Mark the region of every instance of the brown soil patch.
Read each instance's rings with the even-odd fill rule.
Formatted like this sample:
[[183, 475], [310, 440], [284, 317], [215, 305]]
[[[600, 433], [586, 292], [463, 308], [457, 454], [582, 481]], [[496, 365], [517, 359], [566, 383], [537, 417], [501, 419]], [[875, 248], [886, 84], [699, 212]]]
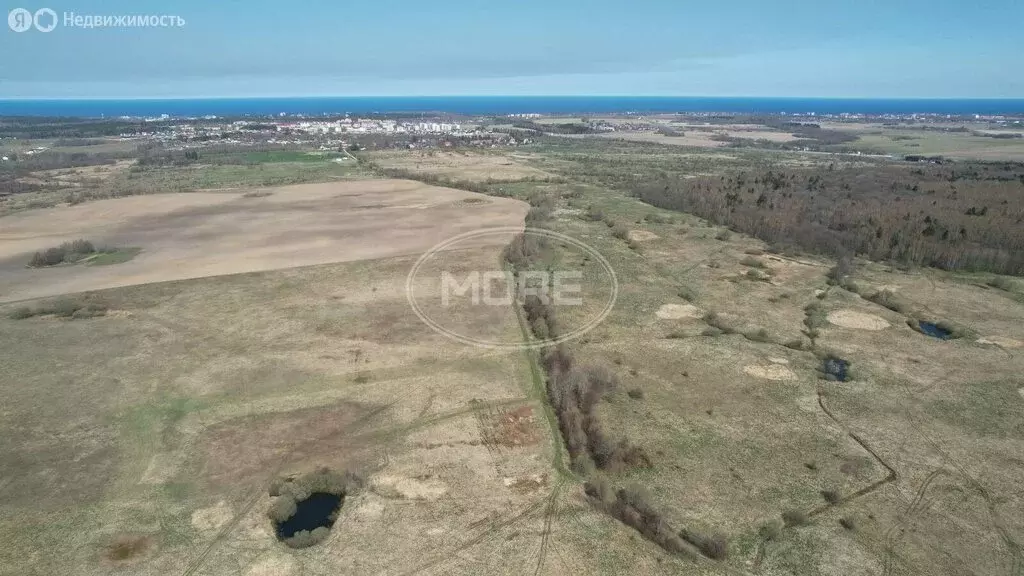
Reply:
[[703, 312], [694, 305], [667, 304], [660, 307], [656, 314], [659, 319], [671, 319], [698, 318], [703, 317]]
[[643, 230], [633, 230], [628, 233], [628, 239], [631, 241], [641, 242], [653, 240], [660, 238], [652, 232]]
[[851, 310], [837, 310], [828, 314], [827, 319], [831, 324], [845, 328], [873, 331], [883, 330], [891, 326], [885, 319], [871, 314], [863, 313]]
[[[0, 227], [0, 301], [11, 301], [147, 283], [418, 254], [459, 233], [488, 227], [521, 226], [528, 206], [523, 202], [401, 180], [371, 180], [301, 185], [259, 190], [274, 193], [256, 201], [242, 198], [242, 193], [196, 193], [138, 196], [97, 201], [73, 206], [15, 213], [3, 217]], [[141, 247], [144, 251], [131, 261], [111, 266], [70, 266], [47, 269], [25, 268], [33, 253], [81, 237], [100, 245]]]
[[485, 419], [481, 427], [481, 434], [485, 445], [512, 447], [535, 445], [541, 441], [532, 407], [524, 406], [513, 410], [501, 410], [495, 415]]
[[786, 367], [781, 365], [774, 364], [767, 366], [759, 366], [753, 365], [744, 367], [744, 372], [749, 375], [757, 378], [775, 381], [787, 381], [794, 380], [796, 376], [793, 371]]
[[131, 563], [146, 555], [154, 547], [154, 540], [152, 536], [132, 535], [118, 535], [109, 543], [105, 547], [103, 555], [106, 560], [119, 565]]

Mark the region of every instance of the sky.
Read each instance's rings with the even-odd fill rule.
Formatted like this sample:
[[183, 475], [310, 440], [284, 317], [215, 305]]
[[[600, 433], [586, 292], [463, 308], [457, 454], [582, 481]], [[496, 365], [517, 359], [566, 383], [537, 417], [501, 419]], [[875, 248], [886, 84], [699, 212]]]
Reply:
[[[967, 98], [1024, 98], [1024, 1], [1020, 0], [540, 0], [296, 0], [271, 2], [264, 0], [18, 0], [5, 2], [4, 10], [52, 8], [59, 24], [52, 32], [0, 30], [0, 98], [122, 98], [428, 95], [604, 95]], [[181, 16], [184, 27], [86, 28], [64, 26], [65, 14], [111, 16], [144, 14]]]

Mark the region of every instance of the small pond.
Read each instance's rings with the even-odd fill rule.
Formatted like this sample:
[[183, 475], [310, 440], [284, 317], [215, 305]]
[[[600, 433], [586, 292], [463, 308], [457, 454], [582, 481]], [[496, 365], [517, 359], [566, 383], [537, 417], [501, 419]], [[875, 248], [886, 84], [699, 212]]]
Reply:
[[312, 494], [306, 499], [297, 503], [297, 510], [290, 518], [276, 525], [277, 536], [282, 539], [290, 538], [300, 531], [311, 531], [321, 527], [331, 528], [334, 523], [334, 516], [341, 506], [343, 496], [329, 493], [318, 492]]
[[921, 332], [929, 336], [940, 339], [945, 340], [951, 339], [953, 336], [952, 332], [935, 323], [926, 321], [919, 321], [918, 324]]
[[823, 370], [826, 376], [841, 382], [847, 381], [849, 377], [849, 361], [838, 358], [830, 357], [824, 360], [823, 365]]

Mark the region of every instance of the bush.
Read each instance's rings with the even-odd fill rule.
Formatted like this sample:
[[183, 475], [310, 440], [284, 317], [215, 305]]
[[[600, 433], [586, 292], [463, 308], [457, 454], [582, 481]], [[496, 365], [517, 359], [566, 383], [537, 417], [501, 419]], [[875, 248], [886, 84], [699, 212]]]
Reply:
[[756, 331], [744, 334], [746, 338], [752, 341], [759, 342], [772, 342], [771, 338], [767, 330], [763, 328]]
[[838, 491], [830, 489], [820, 491], [821, 495], [826, 502], [831, 505], [835, 505], [839, 503], [842, 499], [840, 494]]
[[854, 519], [847, 517], [843, 517], [839, 519], [840, 525], [845, 529], [851, 531], [856, 531], [856, 524]]
[[997, 276], [989, 280], [987, 284], [992, 287], [1009, 292], [1015, 292], [1017, 289], [1017, 283], [1009, 278], [1001, 276]]
[[713, 337], [721, 336], [724, 332], [720, 329], [715, 327], [709, 327], [704, 329], [701, 334], [702, 336]]
[[762, 525], [759, 530], [759, 536], [766, 541], [772, 541], [778, 539], [782, 532], [783, 524], [778, 520], [772, 520]]
[[715, 239], [722, 241], [727, 241], [731, 239], [732, 235], [730, 231], [726, 229], [721, 231], [716, 234]]
[[683, 528], [679, 533], [679, 537], [693, 545], [698, 549], [707, 557], [716, 560], [724, 560], [727, 556], [728, 546], [726, 537], [722, 534], [718, 533], [709, 536], [693, 533]]
[[793, 509], [785, 511], [782, 515], [782, 519], [786, 526], [800, 526], [808, 524], [808, 517], [805, 512]]
[[784, 346], [791, 349], [800, 351], [804, 349], [804, 340], [797, 338], [799, 339], [795, 339], [785, 342]]
[[30, 260], [28, 266], [37, 268], [41, 267], [54, 266], [65, 262], [72, 263], [96, 252], [96, 249], [90, 241], [80, 239], [69, 242], [65, 242], [57, 247], [49, 248], [41, 252], [36, 252]]
[[15, 308], [8, 312], [8, 318], [15, 320], [19, 320], [28, 318], [32, 317], [36, 315], [32, 308], [25, 306], [21, 306], [16, 308]]
[[623, 240], [628, 240], [629, 234], [629, 229], [623, 225], [617, 223], [613, 228], [612, 235], [617, 238]]
[[762, 256], [764, 253], [764, 251], [760, 249], [756, 248], [745, 249], [744, 254], [746, 254], [752, 256]]
[[284, 540], [284, 543], [291, 548], [298, 549], [310, 547], [323, 541], [330, 535], [330, 529], [323, 527], [319, 527], [312, 531], [301, 531], [297, 532], [291, 537]]
[[628, 391], [628, 396], [633, 399], [640, 400], [644, 398], [645, 394], [643, 390], [638, 388], [633, 388]]
[[684, 285], [679, 288], [678, 294], [679, 297], [689, 302], [695, 302], [699, 296], [699, 295], [696, 289], [688, 285]]
[[905, 314], [909, 312], [910, 308], [909, 303], [888, 290], [882, 290], [874, 294], [867, 298], [868, 300], [898, 313]]
[[752, 256], [747, 256], [740, 260], [740, 264], [744, 266], [761, 269], [765, 268], [766, 266], [764, 262], [757, 258]]

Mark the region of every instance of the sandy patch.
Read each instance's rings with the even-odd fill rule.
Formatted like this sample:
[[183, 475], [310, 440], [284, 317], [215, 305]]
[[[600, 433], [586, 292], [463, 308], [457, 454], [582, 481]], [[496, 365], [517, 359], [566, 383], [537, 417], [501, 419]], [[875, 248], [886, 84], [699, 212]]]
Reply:
[[292, 557], [287, 555], [275, 553], [271, 553], [262, 557], [249, 567], [245, 574], [247, 576], [289, 576], [296, 573], [297, 561]]
[[1024, 387], [1018, 389], [1019, 394], [1024, 398]]
[[640, 242], [653, 240], [659, 238], [657, 235], [651, 232], [643, 230], [633, 230], [628, 233], [628, 239], [631, 241], [635, 241]]
[[997, 336], [991, 336], [989, 337], [981, 338], [976, 341], [977, 343], [987, 345], [994, 345], [1006, 348], [1020, 348], [1024, 347], [1024, 342], [1009, 338]]
[[378, 494], [387, 498], [398, 498], [416, 500], [435, 500], [448, 492], [448, 486], [438, 480], [430, 478], [422, 479], [383, 475], [374, 479], [371, 483], [372, 489]]
[[656, 312], [656, 316], [661, 319], [672, 319], [699, 318], [703, 316], [703, 312], [695, 306], [691, 305], [669, 304], [665, 304]]
[[792, 370], [784, 366], [775, 364], [768, 366], [757, 366], [753, 365], [744, 367], [744, 372], [749, 375], [757, 378], [775, 381], [785, 381], [794, 380], [796, 377]]
[[769, 358], [768, 361], [774, 364], [783, 365], [787, 365], [789, 364], [789, 360], [782, 358]]
[[233, 511], [225, 502], [221, 501], [217, 505], [210, 507], [197, 510], [192, 514], [191, 521], [193, 527], [200, 531], [205, 531], [216, 530], [230, 521], [233, 516]]
[[870, 314], [858, 312], [851, 310], [837, 310], [828, 314], [827, 319], [831, 324], [845, 328], [873, 331], [883, 330], [891, 326], [889, 323], [881, 317]]

